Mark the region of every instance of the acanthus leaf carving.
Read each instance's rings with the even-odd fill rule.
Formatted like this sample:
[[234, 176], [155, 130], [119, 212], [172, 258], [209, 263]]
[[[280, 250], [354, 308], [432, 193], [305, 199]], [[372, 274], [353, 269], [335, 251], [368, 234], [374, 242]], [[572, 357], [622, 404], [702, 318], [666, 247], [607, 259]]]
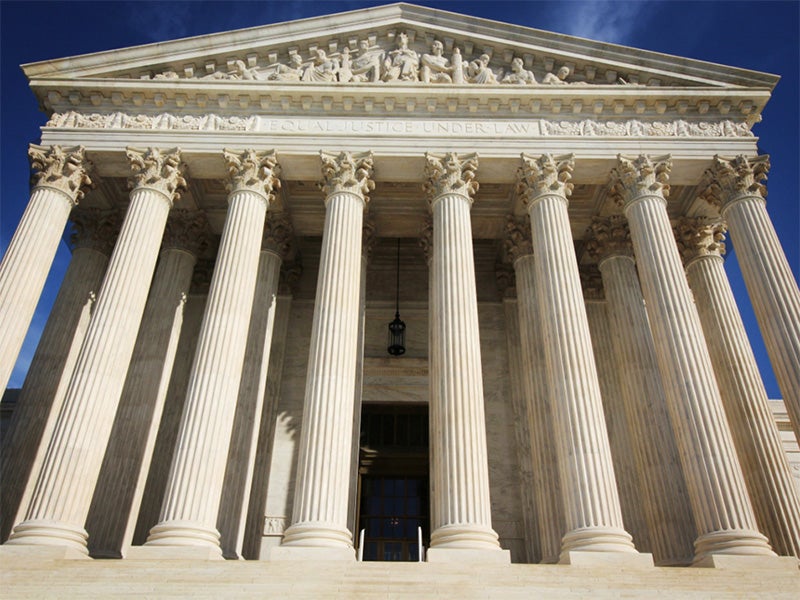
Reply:
[[58, 145], [52, 146], [45, 146], [30, 144], [28, 153], [32, 169], [35, 171], [33, 175], [33, 187], [48, 187], [58, 190], [68, 197], [73, 205], [77, 204], [83, 197], [87, 188], [91, 187], [93, 183], [89, 175], [91, 164], [86, 158], [84, 146], [65, 148]]
[[611, 256], [633, 256], [633, 248], [627, 219], [622, 215], [612, 215], [607, 217], [593, 217], [592, 222], [585, 237], [586, 241], [585, 249], [592, 258], [599, 261]]
[[274, 201], [275, 191], [281, 188], [281, 183], [279, 178], [280, 170], [277, 160], [277, 155], [274, 150], [266, 151], [257, 151], [253, 149], [238, 151], [225, 148], [223, 151], [228, 177], [226, 188], [229, 194], [239, 191], [248, 191], [256, 193], [262, 196], [269, 205]]
[[533, 253], [532, 236], [530, 221], [527, 217], [523, 218], [518, 218], [513, 216], [509, 216], [506, 223], [506, 234], [504, 240], [504, 250], [509, 259], [512, 264], [518, 259], [522, 257]]
[[544, 195], [557, 195], [566, 199], [571, 195], [574, 185], [571, 181], [572, 173], [574, 166], [574, 154], [568, 154], [556, 156], [546, 153], [538, 157], [523, 153], [521, 156], [522, 166], [518, 168], [516, 190], [526, 206], [530, 205], [535, 199]]
[[204, 212], [184, 209], [174, 209], [169, 216], [165, 228], [162, 247], [167, 248], [174, 248], [188, 251], [196, 257], [207, 249], [209, 242], [209, 236], [208, 223]]
[[272, 251], [280, 256], [281, 260], [285, 260], [290, 252], [294, 238], [294, 232], [291, 221], [286, 213], [280, 212], [270, 211], [267, 216], [262, 241], [262, 250]]
[[77, 208], [70, 214], [70, 220], [72, 224], [72, 229], [69, 240], [71, 248], [93, 248], [109, 257], [115, 244], [122, 222], [121, 216], [117, 210], [106, 210], [94, 208]]
[[679, 252], [686, 263], [703, 256], [723, 256], [725, 252], [725, 235], [727, 231], [727, 226], [721, 219], [708, 217], [682, 217], [674, 227], [674, 231]]
[[668, 198], [670, 188], [668, 182], [672, 166], [671, 155], [652, 157], [645, 155], [641, 155], [634, 157], [619, 155], [617, 166], [611, 170], [610, 195], [619, 206], [623, 206], [632, 201], [643, 196], [659, 196], [663, 198]]
[[579, 266], [579, 272], [582, 290], [585, 299], [590, 300], [602, 300], [605, 298], [603, 282], [601, 273], [597, 265], [593, 264], [583, 264]]
[[726, 158], [715, 154], [712, 167], [706, 170], [703, 183], [704, 188], [700, 196], [713, 205], [719, 208], [741, 197], [757, 196], [765, 200], [767, 191], [765, 186], [762, 182], [766, 180], [770, 166], [769, 155], [762, 155], [750, 158], [740, 155], [733, 158]]
[[423, 188], [431, 201], [444, 194], [457, 194], [467, 197], [471, 201], [473, 195], [479, 190], [479, 182], [475, 179], [478, 166], [478, 154], [474, 153], [459, 155], [455, 151], [441, 154], [426, 152], [425, 157], [426, 162], [424, 175], [425, 181]]
[[373, 156], [371, 151], [354, 154], [346, 151], [335, 153], [321, 151], [320, 156], [322, 167], [322, 180], [318, 183], [319, 187], [327, 197], [335, 193], [344, 192], [358, 196], [366, 203], [370, 202], [368, 194], [374, 189], [375, 185], [373, 178]]
[[177, 148], [165, 151], [155, 148], [141, 149], [127, 146], [126, 151], [133, 173], [129, 178], [128, 183], [130, 189], [146, 188], [155, 190], [164, 195], [172, 202], [176, 201], [186, 188], [186, 181], [183, 176], [184, 166], [181, 162], [181, 151]]

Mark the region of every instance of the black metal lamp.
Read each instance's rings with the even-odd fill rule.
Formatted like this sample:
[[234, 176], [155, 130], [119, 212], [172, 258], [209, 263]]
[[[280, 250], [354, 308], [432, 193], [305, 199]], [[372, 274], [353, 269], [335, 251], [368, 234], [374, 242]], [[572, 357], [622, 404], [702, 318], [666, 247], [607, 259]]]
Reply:
[[388, 353], [393, 356], [399, 356], [405, 353], [405, 323], [400, 319], [399, 310], [400, 262], [400, 240], [398, 237], [397, 242], [397, 260], [396, 283], [396, 312], [394, 320], [388, 324], [389, 333], [388, 338]]

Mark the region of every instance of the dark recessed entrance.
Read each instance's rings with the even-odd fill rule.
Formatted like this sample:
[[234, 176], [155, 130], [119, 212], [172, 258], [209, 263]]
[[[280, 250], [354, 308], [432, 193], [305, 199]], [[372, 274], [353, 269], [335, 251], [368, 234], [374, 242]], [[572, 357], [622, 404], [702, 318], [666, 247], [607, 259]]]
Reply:
[[428, 405], [405, 405], [365, 404], [362, 410], [359, 473], [359, 530], [365, 530], [363, 561], [418, 561], [418, 527], [422, 528], [423, 544], [427, 546], [429, 536]]

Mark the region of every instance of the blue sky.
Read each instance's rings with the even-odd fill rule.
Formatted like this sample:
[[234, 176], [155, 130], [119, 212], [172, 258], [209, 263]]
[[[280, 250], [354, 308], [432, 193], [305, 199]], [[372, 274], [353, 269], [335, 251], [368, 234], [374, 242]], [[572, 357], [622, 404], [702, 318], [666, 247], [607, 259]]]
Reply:
[[[800, 80], [800, 1], [640, 1], [582, 0], [578, 1], [415, 2], [424, 5], [495, 20], [780, 75], [782, 79], [763, 114], [765, 121], [755, 126], [761, 152], [770, 154], [773, 162], [768, 182], [768, 208], [796, 278], [800, 270], [800, 94], [797, 87]], [[46, 121], [18, 66], [25, 63], [272, 23], [378, 5], [386, 2], [293, 1], [225, 2], [45, 2], [0, 0], [0, 173], [0, 252], [4, 252], [26, 205], [29, 192], [29, 169], [26, 153], [27, 143], [39, 141], [39, 128]], [[11, 382], [11, 387], [20, 387], [71, 254], [62, 242]], [[780, 397], [737, 264], [731, 243], [726, 268], [755, 350], [770, 397]]]

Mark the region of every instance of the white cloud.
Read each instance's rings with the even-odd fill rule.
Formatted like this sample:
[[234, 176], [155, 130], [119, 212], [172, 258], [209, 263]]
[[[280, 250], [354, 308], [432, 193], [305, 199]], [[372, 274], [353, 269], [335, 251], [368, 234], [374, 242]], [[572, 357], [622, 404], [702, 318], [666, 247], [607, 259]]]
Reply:
[[555, 16], [556, 28], [568, 34], [589, 39], [620, 44], [629, 44], [633, 34], [646, 26], [656, 2], [641, 0], [620, 1], [612, 0], [578, 0], [560, 4]]

